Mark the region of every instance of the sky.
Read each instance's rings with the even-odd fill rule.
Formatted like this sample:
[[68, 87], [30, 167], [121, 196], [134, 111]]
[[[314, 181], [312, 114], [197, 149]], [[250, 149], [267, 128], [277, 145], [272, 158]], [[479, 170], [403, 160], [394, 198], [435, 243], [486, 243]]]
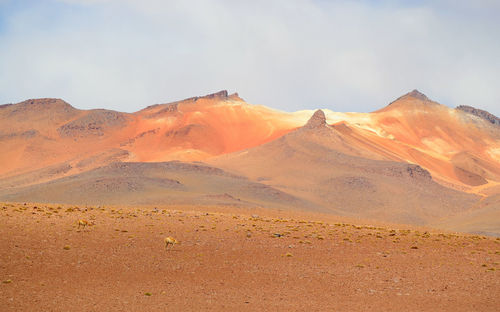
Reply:
[[15, 103], [26, 99], [48, 97], [61, 98], [80, 109], [103, 108], [132, 112], [157, 103], [165, 103], [224, 90], [237, 93], [249, 103], [260, 104], [286, 111], [325, 108], [341, 112], [370, 112], [383, 107], [398, 97], [414, 89], [418, 89], [432, 99], [448, 106], [468, 105], [484, 109], [500, 117], [500, 0], [369, 1], [285, 0], [50, 0], [0, 0], [0, 103]]

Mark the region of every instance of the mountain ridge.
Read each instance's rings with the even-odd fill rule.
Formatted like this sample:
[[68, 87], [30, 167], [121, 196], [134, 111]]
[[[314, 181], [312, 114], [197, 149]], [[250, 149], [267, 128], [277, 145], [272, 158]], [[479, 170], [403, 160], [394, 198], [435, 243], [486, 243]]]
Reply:
[[[436, 219], [468, 214], [470, 209], [479, 209], [474, 215], [476, 227], [470, 230], [481, 231], [481, 220], [495, 213], [498, 201], [488, 199], [500, 193], [500, 135], [497, 125], [491, 123], [486, 113], [453, 109], [433, 101], [417, 90], [407, 93], [380, 110], [370, 113], [339, 113], [327, 109], [298, 111], [290, 113], [247, 103], [237, 93], [222, 91], [163, 104], [154, 104], [131, 114], [102, 109], [80, 110], [60, 99], [33, 99], [0, 107], [0, 198], [29, 198], [27, 191], [43, 186], [49, 194], [60, 194], [50, 189], [51, 181], [56, 181], [61, 189], [76, 187], [68, 178], [82, 179], [90, 172], [117, 163], [142, 163], [153, 168], [159, 163], [178, 161], [188, 164], [201, 161], [212, 167], [222, 169], [248, 179], [251, 186], [246, 196], [241, 196], [227, 183], [218, 191], [193, 184], [187, 189], [178, 188], [168, 194], [193, 202], [227, 201], [233, 204], [256, 203], [277, 207], [277, 201], [262, 198], [264, 189], [268, 189], [295, 197], [307, 209], [325, 209], [332, 213], [363, 217], [379, 217], [387, 221], [398, 221], [417, 224], [438, 224]], [[166, 198], [154, 193], [181, 180], [182, 175], [168, 173], [162, 181], [148, 175], [109, 178], [101, 169], [101, 176], [93, 178], [94, 184], [118, 192], [137, 187], [158, 200]], [[97, 192], [88, 183], [89, 197], [96, 201], [121, 197]], [[211, 179], [199, 173], [186, 176], [193, 181], [200, 179], [206, 183]], [[454, 222], [464, 228], [463, 219], [457, 216]], [[496, 225], [489, 224], [487, 232], [492, 232]], [[482, 208], [487, 202], [488, 210]]]
[[471, 114], [486, 120], [493, 124], [494, 125], [500, 126], [500, 118], [492, 114], [487, 111], [475, 108], [471, 106], [463, 105], [461, 105], [455, 108], [458, 110], [460, 110]]

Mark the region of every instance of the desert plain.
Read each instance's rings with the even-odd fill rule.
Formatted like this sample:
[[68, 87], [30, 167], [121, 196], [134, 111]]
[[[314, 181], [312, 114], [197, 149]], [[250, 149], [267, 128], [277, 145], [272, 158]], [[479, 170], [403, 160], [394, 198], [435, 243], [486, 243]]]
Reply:
[[[0, 211], [0, 311], [308, 311], [497, 311], [500, 304], [500, 240], [494, 237], [450, 232], [421, 227], [407, 226], [300, 211], [288, 211], [251, 208], [186, 206], [167, 207], [83, 206], [28, 203], [2, 203]], [[164, 239], [167, 235], [178, 239], [178, 244], [165, 248]], [[90, 221], [88, 226], [77, 225], [80, 219]]]

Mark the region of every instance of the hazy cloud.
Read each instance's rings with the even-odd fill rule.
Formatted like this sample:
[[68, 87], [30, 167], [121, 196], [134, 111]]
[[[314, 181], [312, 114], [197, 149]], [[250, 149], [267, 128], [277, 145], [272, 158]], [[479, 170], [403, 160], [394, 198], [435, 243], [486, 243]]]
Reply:
[[229, 1], [220, 0], [164, 1], [72, 0], [50, 1], [0, 1], [0, 76], [0, 103], [15, 102], [34, 97], [60, 97], [80, 108], [103, 107], [125, 111], [134, 111], [154, 103], [162, 103], [225, 89], [238, 93], [250, 103], [262, 104], [288, 111], [323, 107], [338, 111], [373, 111], [412, 89], [417, 88], [432, 98], [448, 106], [472, 105], [500, 115], [500, 74], [499, 6], [497, 1], [408, 1], [404, 6], [395, 1], [327, 1], [323, 0]]

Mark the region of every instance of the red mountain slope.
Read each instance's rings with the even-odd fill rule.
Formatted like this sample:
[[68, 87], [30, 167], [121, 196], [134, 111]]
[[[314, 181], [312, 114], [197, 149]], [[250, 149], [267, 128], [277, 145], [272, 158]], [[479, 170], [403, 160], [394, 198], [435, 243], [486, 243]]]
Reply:
[[[500, 120], [487, 112], [470, 107], [449, 108], [431, 100], [415, 89], [382, 109], [371, 113], [339, 113], [324, 109], [325, 119], [319, 112], [305, 125], [314, 112], [308, 111], [289, 113], [246, 103], [236, 94], [229, 95], [226, 91], [166, 104], [153, 105], [134, 113], [124, 113], [100, 109], [80, 110], [59, 99], [38, 99], [0, 106], [0, 194], [36, 194], [28, 190], [19, 193], [17, 188], [58, 180], [55, 184], [44, 184], [44, 189], [66, 182], [60, 178], [75, 175], [86, 180], [85, 172], [117, 162], [204, 161], [216, 166], [245, 176], [263, 188], [270, 187], [284, 192], [317, 208], [328, 209], [336, 213], [367, 216], [382, 216], [386, 219], [415, 223], [438, 223], [452, 215], [465, 229], [464, 220], [473, 215], [477, 224], [500, 209], [495, 196], [500, 193]], [[152, 190], [146, 183], [152, 179], [147, 175], [134, 177], [144, 190]], [[254, 195], [260, 203], [259, 192], [248, 191], [244, 197], [250, 202]], [[205, 186], [195, 191], [201, 195], [212, 188]], [[338, 197], [331, 192], [342, 192], [350, 196]], [[216, 194], [205, 194], [219, 196], [226, 193], [222, 190]], [[492, 233], [496, 223], [487, 228]], [[481, 195], [480, 202], [475, 195]]]
[[47, 180], [63, 175], [74, 174], [116, 161], [134, 161], [201, 160], [212, 156], [235, 151], [258, 145], [272, 140], [303, 124], [303, 118], [297, 118], [297, 114], [284, 113], [261, 106], [249, 105], [239, 98], [237, 94], [229, 95], [225, 91], [202, 97], [196, 97], [168, 104], [154, 105], [133, 114], [104, 110], [78, 110], [62, 100], [54, 99], [30, 100], [16, 104], [0, 106], [0, 142], [2, 149], [0, 156], [0, 177], [7, 177], [35, 171], [40, 181], [44, 180], [40, 173], [49, 168], [50, 174], [44, 175]]

